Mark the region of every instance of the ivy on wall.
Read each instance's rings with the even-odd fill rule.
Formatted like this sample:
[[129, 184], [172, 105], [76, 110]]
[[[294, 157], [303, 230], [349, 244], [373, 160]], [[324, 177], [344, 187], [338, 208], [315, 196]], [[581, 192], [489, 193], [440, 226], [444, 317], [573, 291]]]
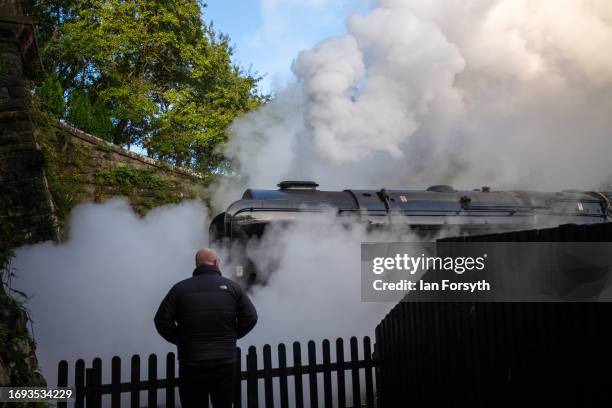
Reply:
[[11, 288], [11, 280], [14, 275], [10, 266], [13, 252], [8, 243], [9, 228], [6, 222], [0, 220], [0, 330], [0, 386], [46, 386], [46, 382], [40, 373], [35, 355], [35, 344], [27, 329], [30, 319], [24, 303], [27, 299], [25, 294]]
[[[122, 195], [128, 197], [133, 208], [142, 215], [151, 209], [160, 205], [179, 203], [182, 199], [195, 198], [196, 194], [190, 191], [187, 197], [180, 189], [180, 185], [175, 181], [169, 180], [155, 174], [155, 170], [145, 169], [134, 169], [121, 165], [110, 168], [97, 170], [95, 174], [97, 183], [102, 191], [107, 191], [111, 192], [115, 195]], [[102, 200], [109, 197], [99, 191], [98, 200]]]

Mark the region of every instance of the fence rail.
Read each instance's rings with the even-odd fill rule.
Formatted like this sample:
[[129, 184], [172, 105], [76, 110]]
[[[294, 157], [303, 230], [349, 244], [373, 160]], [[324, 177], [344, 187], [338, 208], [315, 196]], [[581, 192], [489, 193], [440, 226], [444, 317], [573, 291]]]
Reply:
[[[359, 359], [359, 346], [357, 337], [351, 337], [349, 344], [349, 359], [345, 361], [344, 340], [338, 337], [335, 342], [335, 361], [332, 362], [331, 343], [326, 339], [321, 342], [322, 358], [317, 358], [315, 341], [309, 341], [307, 345], [307, 361], [302, 363], [301, 343], [295, 341], [292, 345], [293, 366], [287, 366], [287, 347], [282, 343], [277, 346], [278, 363], [273, 367], [272, 361], [272, 348], [268, 343], [262, 347], [263, 367], [258, 367], [258, 353], [256, 347], [250, 346], [246, 355], [246, 370], [242, 370], [242, 353], [240, 348], [237, 349], [238, 362], [237, 369], [240, 373], [235, 384], [235, 407], [242, 407], [243, 393], [242, 383], [246, 381], [246, 395], [247, 407], [259, 407], [260, 380], [263, 380], [264, 407], [274, 407], [275, 403], [282, 408], [293, 406], [300, 408], [305, 406], [305, 391], [308, 392], [308, 399], [310, 408], [322, 406], [327, 407], [347, 407], [347, 383], [345, 375], [348, 370], [351, 381], [350, 394], [353, 406], [358, 407], [375, 407], [375, 372], [376, 362], [372, 357], [372, 350], [370, 338], [366, 336], [362, 342], [363, 359]], [[102, 384], [102, 361], [99, 357], [92, 360], [91, 368], [86, 368], [84, 360], [80, 359], [76, 361], [73, 376], [76, 398], [75, 407], [102, 407], [102, 395], [110, 395], [111, 408], [120, 407], [122, 394], [130, 393], [130, 407], [137, 408], [142, 407], [141, 392], [147, 390], [146, 407], [157, 407], [159, 402], [170, 408], [175, 406], [175, 392], [180, 380], [176, 375], [176, 361], [174, 353], [167, 353], [166, 358], [166, 377], [162, 379], [157, 378], [158, 370], [156, 354], [149, 354], [147, 361], [147, 379], [141, 379], [141, 358], [137, 355], [132, 356], [130, 363], [130, 382], [122, 382], [122, 360], [116, 356], [111, 359], [111, 384]], [[69, 386], [69, 363], [63, 359], [58, 366], [58, 386]], [[319, 376], [322, 372], [323, 401], [319, 401]], [[290, 401], [290, 390], [288, 380], [291, 376], [293, 380], [294, 400]], [[361, 372], [364, 373], [365, 385], [364, 396], [361, 391]], [[163, 401], [158, 401], [158, 390], [165, 390], [165, 397]], [[308, 376], [308, 389], [305, 390], [303, 379], [304, 375]], [[334, 373], [337, 386], [335, 396], [332, 387]], [[67, 403], [59, 403], [58, 408], [65, 408]], [[278, 378], [278, 387], [274, 387], [274, 378]]]

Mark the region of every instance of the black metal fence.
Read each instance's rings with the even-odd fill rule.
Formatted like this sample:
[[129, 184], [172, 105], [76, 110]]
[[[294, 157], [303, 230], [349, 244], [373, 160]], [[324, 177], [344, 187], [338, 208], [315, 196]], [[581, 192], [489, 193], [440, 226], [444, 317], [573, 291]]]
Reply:
[[[554, 406], [601, 406], [612, 381], [612, 303], [517, 303], [457, 302], [439, 303], [399, 302], [375, 329], [379, 372], [378, 396], [381, 407], [405, 406], [409, 402], [415, 406]], [[552, 229], [524, 231], [473, 237], [449, 238], [445, 242], [469, 241], [474, 242], [612, 242], [612, 224], [567, 225]]]
[[[242, 385], [246, 381], [246, 399], [248, 407], [259, 407], [260, 385], [263, 385], [264, 407], [304, 407], [306, 399], [310, 407], [347, 407], [347, 371], [350, 383], [349, 394], [355, 407], [375, 407], [375, 361], [372, 357], [372, 349], [369, 336], [363, 338], [362, 348], [363, 358], [359, 358], [358, 338], [352, 337], [349, 344], [349, 358], [345, 360], [344, 341], [339, 337], [335, 342], [335, 361], [332, 361], [330, 340], [324, 339], [321, 344], [322, 356], [317, 357], [315, 341], [309, 341], [307, 345], [307, 361], [302, 362], [301, 344], [297, 341], [292, 344], [292, 365], [288, 366], [287, 347], [281, 343], [277, 349], [277, 364], [272, 364], [272, 347], [267, 344], [263, 346], [262, 353], [263, 366], [258, 366], [258, 352], [254, 346], [249, 347], [246, 357], [246, 368], [242, 370], [241, 349], [237, 349], [239, 375], [235, 385], [235, 407], [241, 407], [243, 402]], [[58, 368], [58, 386], [74, 386], [76, 393], [75, 407], [102, 407], [102, 395], [110, 395], [110, 407], [121, 407], [122, 394], [129, 393], [130, 406], [134, 408], [143, 406], [156, 407], [161, 404], [167, 407], [174, 407], [176, 398], [175, 392], [180, 380], [176, 375], [175, 353], [167, 353], [166, 358], [166, 376], [162, 379], [158, 378], [157, 355], [149, 354], [147, 363], [148, 379], [141, 379], [141, 358], [135, 354], [130, 360], [130, 382], [122, 382], [122, 361], [118, 356], [111, 359], [111, 383], [102, 384], [102, 360], [96, 357], [88, 368], [83, 359], [76, 361], [71, 384], [68, 362], [60, 361]], [[158, 401], [158, 390], [165, 390], [163, 401]], [[147, 392], [146, 405], [141, 400], [141, 391]], [[304, 375], [308, 380], [308, 390], [304, 386]], [[293, 378], [293, 388], [289, 388], [289, 378]], [[319, 374], [322, 374], [322, 389], [319, 384]], [[362, 393], [362, 376], [365, 387]], [[66, 407], [61, 402], [58, 407]]]

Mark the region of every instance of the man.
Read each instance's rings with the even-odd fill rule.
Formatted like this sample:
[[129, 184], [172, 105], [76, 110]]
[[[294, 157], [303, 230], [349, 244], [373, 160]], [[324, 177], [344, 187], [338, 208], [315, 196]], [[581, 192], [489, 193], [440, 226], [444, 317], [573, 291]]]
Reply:
[[207, 406], [209, 393], [214, 408], [232, 407], [233, 398], [236, 355], [236, 340], [246, 335], [257, 323], [257, 313], [249, 298], [239, 285], [229, 279], [222, 277], [219, 269], [220, 259], [214, 251], [204, 248], [196, 252], [196, 267], [191, 278], [186, 279], [174, 285], [161, 303], [154, 319], [156, 329], [163, 338], [177, 346], [179, 363], [179, 394], [181, 405], [185, 408]]

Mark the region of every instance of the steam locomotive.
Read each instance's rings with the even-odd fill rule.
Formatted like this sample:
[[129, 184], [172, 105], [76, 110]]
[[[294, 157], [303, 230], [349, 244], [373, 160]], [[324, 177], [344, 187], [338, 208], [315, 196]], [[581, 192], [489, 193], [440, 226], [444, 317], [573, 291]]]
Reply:
[[363, 190], [321, 191], [317, 189], [318, 184], [312, 181], [282, 181], [276, 190], [247, 189], [241, 199], [231, 204], [226, 211], [216, 216], [210, 224], [210, 234], [211, 246], [230, 248], [236, 276], [252, 283], [258, 278], [253, 264], [244, 253], [244, 247], [252, 238], [260, 238], [269, 226], [276, 223], [290, 223], [301, 219], [306, 220], [315, 213], [332, 210], [340, 218], [365, 223], [369, 229], [399, 228], [414, 232], [425, 240], [438, 236], [444, 229], [451, 229], [454, 235], [470, 235], [555, 226], [562, 224], [588, 224], [612, 221], [612, 192], [567, 190], [559, 192], [507, 191], [494, 191], [487, 187], [470, 191], [459, 191], [448, 185], [436, 185], [423, 190]]

